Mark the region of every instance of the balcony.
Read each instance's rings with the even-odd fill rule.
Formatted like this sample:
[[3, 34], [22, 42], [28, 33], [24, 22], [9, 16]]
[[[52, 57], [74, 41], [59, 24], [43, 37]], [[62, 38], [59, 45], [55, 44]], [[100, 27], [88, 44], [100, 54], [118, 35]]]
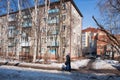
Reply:
[[25, 22], [22, 24], [23, 28], [30, 28], [32, 25], [32, 23], [30, 22]]
[[9, 22], [16, 21], [16, 19], [11, 17], [9, 17], [8, 20]]
[[59, 9], [55, 8], [57, 9], [51, 9], [47, 12], [50, 14], [57, 13], [59, 12]]
[[54, 24], [59, 23], [59, 20], [53, 19], [52, 20], [48, 20], [47, 23], [50, 24]]
[[14, 38], [15, 36], [15, 34], [11, 33], [12, 34], [8, 34], [8, 38]]
[[26, 41], [22, 41], [20, 45], [23, 47], [25, 47], [30, 46], [30, 42]]
[[8, 43], [8, 47], [12, 47], [16, 44], [13, 43]]
[[24, 18], [24, 19], [29, 17], [26, 15], [22, 17]]
[[31, 15], [27, 14], [23, 16], [23, 19], [31, 19]]
[[8, 38], [14, 38], [15, 36], [15, 27], [13, 26], [9, 26], [8, 29]]
[[54, 32], [53, 30], [51, 34], [56, 35], [58, 34], [58, 31], [54, 30]]
[[48, 41], [47, 45], [48, 43], [48, 47], [52, 46], [51, 47], [59, 46], [59, 43], [56, 41]]
[[54, 54], [56, 53], [56, 50], [52, 49], [53, 50], [49, 50], [49, 53]]

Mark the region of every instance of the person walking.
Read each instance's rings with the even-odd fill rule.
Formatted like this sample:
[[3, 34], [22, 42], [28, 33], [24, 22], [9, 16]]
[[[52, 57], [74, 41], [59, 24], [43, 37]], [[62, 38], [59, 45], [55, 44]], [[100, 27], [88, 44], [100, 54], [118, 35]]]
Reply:
[[66, 64], [65, 70], [67, 71], [71, 71], [71, 63], [70, 54], [69, 52], [66, 56], [65, 66]]

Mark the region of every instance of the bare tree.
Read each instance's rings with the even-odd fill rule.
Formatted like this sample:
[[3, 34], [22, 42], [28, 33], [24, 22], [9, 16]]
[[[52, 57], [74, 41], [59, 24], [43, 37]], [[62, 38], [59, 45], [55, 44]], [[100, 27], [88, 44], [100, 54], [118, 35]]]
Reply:
[[[117, 49], [116, 50], [120, 55], [120, 40], [118, 36], [120, 35], [120, 31], [119, 33], [120, 29], [120, 25], [119, 27], [120, 23], [120, 0], [103, 0], [105, 1], [101, 1], [98, 3], [99, 7], [100, 10], [102, 15], [102, 19], [101, 22], [98, 22], [94, 16], [93, 18], [97, 25], [100, 29], [102, 32], [103, 30], [104, 34], [105, 32], [109, 40], [109, 42], [113, 48], [111, 49], [115, 48], [113, 49]], [[113, 54], [112, 56], [114, 57], [114, 52], [112, 52]]]
[[119, 24], [120, 26], [120, 20], [119, 22], [120, 16], [120, 0], [106, 0], [99, 2], [98, 6], [99, 4], [99, 8], [101, 12], [103, 18], [102, 19], [102, 24], [103, 24], [105, 29], [109, 30], [112, 34], [116, 34], [120, 33], [120, 31], [119, 33], [120, 28]]

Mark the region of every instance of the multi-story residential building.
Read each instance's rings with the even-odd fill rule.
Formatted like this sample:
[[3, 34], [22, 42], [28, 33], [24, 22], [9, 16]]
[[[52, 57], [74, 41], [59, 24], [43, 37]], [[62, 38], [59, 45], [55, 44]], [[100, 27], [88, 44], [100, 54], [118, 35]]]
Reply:
[[106, 48], [109, 41], [108, 42], [108, 37], [105, 35], [107, 34], [102, 31], [98, 29], [98, 34], [97, 47], [97, 54], [99, 55], [103, 55], [105, 52], [107, 48]]
[[97, 45], [97, 39], [96, 41], [97, 29], [95, 28], [89, 27], [83, 30], [82, 31], [82, 49], [83, 55], [90, 54], [96, 54], [97, 52], [96, 51], [97, 47], [96, 49]]
[[37, 58], [41, 58], [44, 56], [46, 56], [50, 58], [59, 59], [57, 58], [63, 59], [66, 54], [70, 52], [71, 58], [77, 58], [81, 55], [82, 51], [81, 44], [81, 31], [82, 17], [83, 17], [81, 13], [75, 4], [73, 0], [65, 0], [62, 2], [58, 0], [58, 1], [50, 3], [50, 6], [46, 5], [40, 5], [36, 10], [36, 7], [34, 7], [27, 9], [21, 10], [14, 12], [8, 13], [10, 14], [5, 14], [0, 16], [0, 52], [1, 56], [6, 57], [14, 57], [18, 59], [23, 59], [27, 57], [25, 56], [29, 56], [26, 58], [31, 58], [34, 62], [36, 59]]
[[[90, 27], [87, 28], [83, 30], [82, 31], [82, 49], [83, 55], [92, 54], [93, 56], [95, 52], [97, 56], [98, 55], [101, 55], [99, 56], [105, 57], [105, 55], [110, 56], [108, 57], [112, 57], [113, 53], [116, 58], [118, 56], [117, 52], [118, 53], [115, 49], [115, 47], [113, 50], [113, 46], [111, 44], [111, 40], [107, 37], [106, 33], [102, 31], [99, 29], [94, 28]], [[119, 35], [116, 35], [116, 36], [119, 41]]]
[[[112, 57], [117, 57], [120, 55], [118, 54], [119, 52], [114, 48], [118, 46], [113, 46], [112, 41], [111, 42], [110, 38], [108, 38], [107, 34], [99, 29], [98, 30], [98, 34], [97, 37], [98, 35], [97, 40], [97, 54], [99, 55], [106, 56], [112, 59], [114, 58]], [[120, 38], [120, 35], [118, 34], [114, 36], [116, 37], [119, 42]]]

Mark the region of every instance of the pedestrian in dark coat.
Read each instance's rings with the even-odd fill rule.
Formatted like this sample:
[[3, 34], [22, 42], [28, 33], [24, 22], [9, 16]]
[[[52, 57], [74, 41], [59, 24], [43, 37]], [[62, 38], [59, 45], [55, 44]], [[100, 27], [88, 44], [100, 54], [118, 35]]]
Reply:
[[70, 53], [66, 55], [66, 60], [65, 64], [66, 66], [65, 70], [67, 71], [71, 71], [71, 64]]

